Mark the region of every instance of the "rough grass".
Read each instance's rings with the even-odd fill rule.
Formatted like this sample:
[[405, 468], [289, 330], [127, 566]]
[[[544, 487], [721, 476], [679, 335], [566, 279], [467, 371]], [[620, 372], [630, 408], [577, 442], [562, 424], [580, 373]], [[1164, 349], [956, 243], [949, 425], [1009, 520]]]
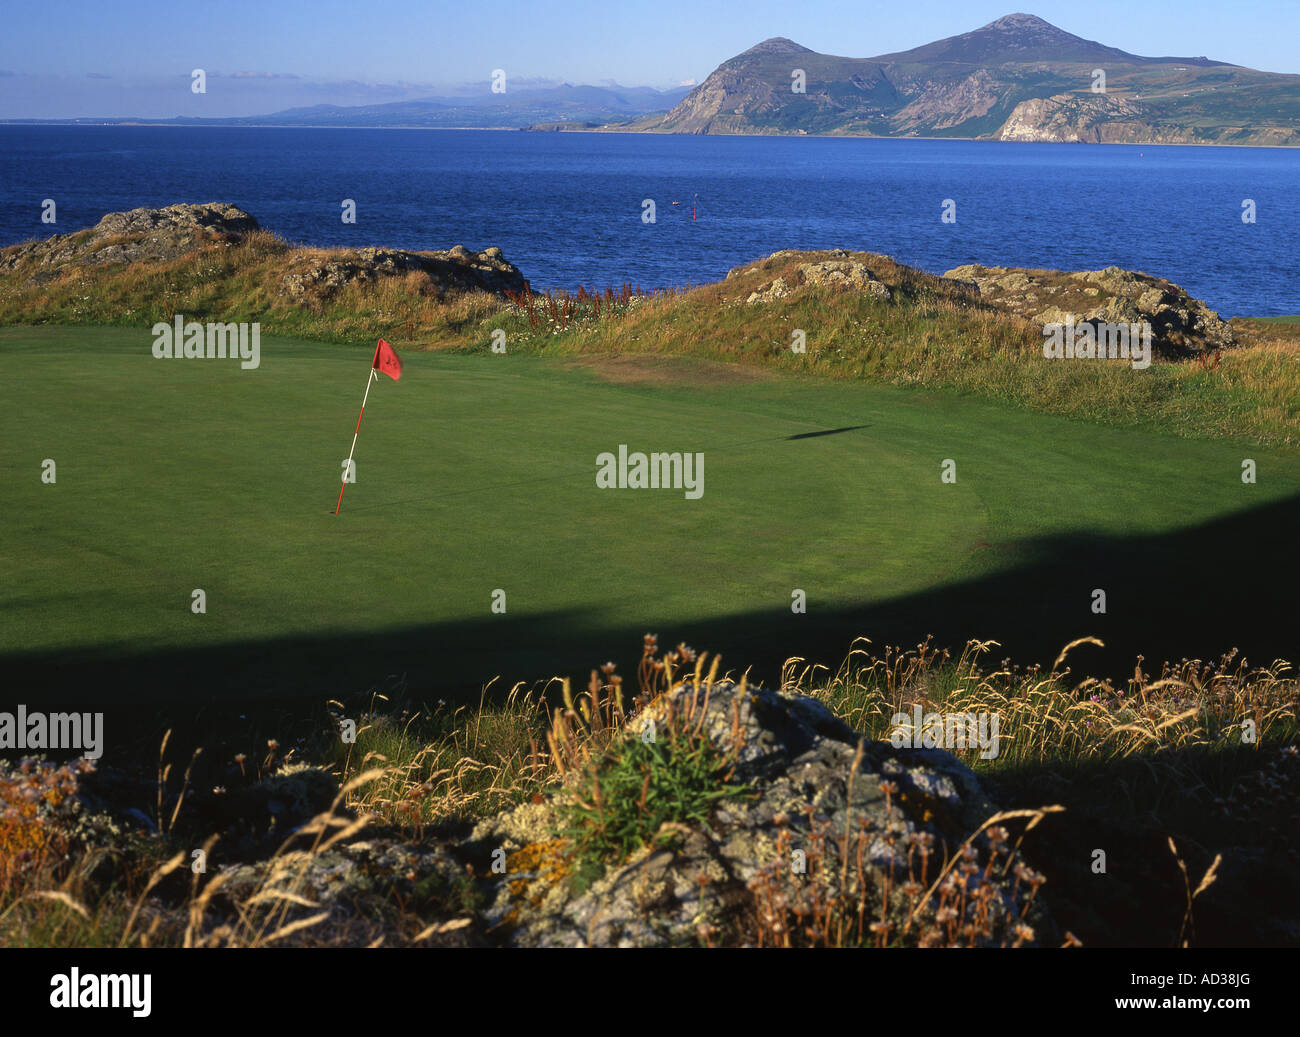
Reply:
[[[508, 351], [566, 355], [673, 354], [838, 378], [955, 390], [1045, 412], [1197, 436], [1242, 436], [1277, 445], [1300, 443], [1300, 336], [1285, 320], [1233, 321], [1246, 344], [1223, 354], [1218, 364], [1156, 362], [1146, 371], [1134, 371], [1127, 362], [1044, 360], [1037, 327], [978, 301], [958, 284], [868, 253], [851, 253], [894, 291], [890, 300], [817, 286], [799, 287], [782, 300], [746, 305], [749, 294], [784, 276], [793, 286], [798, 264], [829, 257], [828, 252], [780, 253], [740, 269], [723, 281], [691, 289], [597, 303], [561, 293], [525, 307], [480, 292], [438, 296], [423, 274], [383, 278], [373, 285], [354, 284], [328, 297], [291, 298], [280, 289], [284, 275], [331, 259], [329, 250], [292, 247], [268, 232], [255, 232], [238, 241], [210, 244], [169, 263], [68, 268], [44, 284], [28, 284], [36, 265], [21, 266], [0, 280], [0, 323], [47, 323], [151, 326], [181, 313], [194, 320], [261, 321], [264, 333], [340, 342], [372, 341], [380, 333], [399, 347], [487, 351], [497, 328], [506, 331]], [[793, 330], [806, 332], [806, 353], [790, 350]]]
[[354, 742], [332, 741], [326, 759], [347, 781], [364, 772], [379, 772], [363, 793], [366, 810], [385, 822], [420, 831], [426, 826], [477, 820], [515, 805], [544, 779], [546, 770], [536, 745], [544, 734], [545, 694], [516, 685], [500, 703], [491, 698], [488, 684], [476, 709], [463, 705], [450, 709], [441, 701], [428, 714], [414, 709], [396, 714], [384, 711], [385, 696], [374, 696], [370, 711], [360, 717]]
[[[1296, 751], [1300, 687], [1287, 663], [1252, 669], [1230, 656], [1213, 663], [1187, 659], [1148, 675], [1140, 662], [1124, 685], [1074, 677], [1065, 664], [1070, 645], [1050, 670], [985, 665], [994, 642], [971, 642], [957, 658], [928, 645], [876, 652], [862, 641], [834, 671], [793, 658], [785, 668], [784, 690], [817, 696], [868, 738], [888, 738], [893, 716], [919, 702], [926, 710], [998, 713], [1004, 751], [983, 761], [975, 748], [957, 750], [1009, 811], [991, 820], [1043, 812], [1044, 774], [1093, 767], [1094, 780], [1068, 782], [1066, 813], [1073, 825], [1109, 822], [1115, 841], [1134, 826], [1168, 844], [1167, 869], [1193, 870], [1187, 889], [1170, 886], [1176, 926], [1172, 932], [1141, 931], [1159, 915], [1129, 917], [1146, 945], [1193, 941], [1191, 885], [1206, 868], [1211, 885], [1217, 865], [1207, 855], [1269, 844], [1268, 853], [1295, 855], [1293, 824], [1300, 772]], [[504, 706], [476, 710], [387, 712], [376, 699], [356, 742], [328, 762], [343, 780], [335, 805], [300, 833], [307, 846], [280, 852], [259, 891], [239, 908], [239, 923], [205, 928], [204, 919], [223, 880], [190, 883], [186, 912], [168, 917], [149, 896], [188, 860], [189, 850], [158, 835], [123, 857], [113, 882], [94, 882], [95, 853], [25, 859], [10, 867], [0, 894], [0, 945], [265, 945], [287, 940], [334, 943], [324, 915], [295, 920], [289, 909], [309, 858], [375, 824], [395, 826], [417, 841], [431, 821], [488, 817], [505, 806], [547, 793], [567, 779], [594, 809], [598, 787], [613, 795], [612, 775], [637, 770], [638, 759], [609, 752], [628, 718], [696, 657], [685, 645], [659, 656], [655, 640], [647, 638], [638, 679], [642, 694], [629, 700], [612, 665], [593, 672], [589, 692], [575, 702], [564, 685], [561, 702], [549, 702], [544, 688], [516, 689]], [[1047, 894], [1062, 927], [1086, 933], [1111, 912], [1131, 916], [1131, 904], [1111, 904], [1091, 886], [1081, 907], [1071, 859], [1057, 855], [1052, 843], [1026, 838], [1023, 849], [1045, 875]], [[28, 785], [64, 798], [73, 774], [53, 770], [36, 780], [31, 767], [2, 775], [3, 799], [13, 804]], [[717, 792], [719, 760], [688, 752], [688, 779], [678, 783], [707, 798]], [[589, 808], [579, 820], [606, 851], [629, 835]], [[434, 928], [402, 909], [403, 942], [417, 943]], [[780, 931], [760, 922], [749, 938], [761, 944], [781, 943]], [[883, 933], [867, 935], [841, 926], [842, 942], [885, 942]], [[1275, 908], [1255, 902], [1232, 906], [1245, 916]], [[1178, 844], [1194, 847], [1199, 864], [1185, 862]], [[454, 903], [470, 904], [473, 892], [460, 891]], [[1254, 741], [1243, 736], [1244, 721], [1252, 721]]]
[[[801, 287], [782, 299], [748, 305], [744, 300], [779, 276], [793, 284], [798, 263], [827, 258], [828, 253], [805, 253], [756, 263], [724, 281], [685, 292], [635, 300], [625, 313], [612, 319], [584, 314], [566, 323], [548, 317], [536, 327], [516, 311], [484, 321], [481, 337], [460, 349], [488, 349], [492, 326], [504, 327], [511, 349], [555, 355], [671, 354], [769, 367], [779, 371], [951, 390], [1036, 410], [1113, 424], [1157, 429], [1187, 436], [1243, 436], [1278, 445], [1300, 443], [1300, 338], [1289, 325], [1263, 321], [1236, 321], [1245, 344], [1222, 354], [1217, 364], [1158, 361], [1138, 372], [1125, 361], [1061, 361], [1042, 358], [1042, 331], [1031, 323], [979, 303], [951, 282], [902, 267], [883, 257], [853, 253], [895, 292], [891, 300], [819, 287]], [[791, 335], [798, 328], [806, 333], [806, 353], [793, 352]]]
[[256, 231], [231, 242], [210, 243], [169, 262], [93, 266], [66, 264], [45, 284], [28, 283], [41, 268], [31, 259], [0, 280], [0, 323], [46, 323], [148, 326], [183, 313], [188, 319], [262, 323], [265, 331], [338, 342], [375, 338], [375, 324], [384, 326], [395, 345], [455, 341], [502, 303], [487, 293], [454, 293], [440, 299], [426, 275], [417, 272], [380, 279], [372, 285], [353, 283], [325, 298], [310, 293], [295, 298], [282, 290], [284, 276], [328, 262], [348, 251], [292, 247], [268, 231]]

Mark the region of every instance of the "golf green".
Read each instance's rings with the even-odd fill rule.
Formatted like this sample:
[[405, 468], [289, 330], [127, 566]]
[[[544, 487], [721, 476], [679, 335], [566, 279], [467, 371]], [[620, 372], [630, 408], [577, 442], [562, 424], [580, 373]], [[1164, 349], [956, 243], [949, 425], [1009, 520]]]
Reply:
[[[145, 328], [0, 328], [0, 470], [4, 477], [0, 651], [13, 677], [34, 690], [110, 687], [153, 697], [191, 689], [219, 694], [349, 694], [400, 675], [419, 690], [574, 674], [611, 656], [630, 665], [645, 631], [724, 652], [724, 664], [774, 666], [791, 654], [838, 662], [852, 639], [991, 638], [1048, 662], [1067, 639], [1097, 633], [1117, 653], [1107, 662], [1131, 667], [1131, 651], [1203, 656], [1247, 643], [1270, 658], [1293, 651], [1296, 553], [1290, 546], [1300, 485], [1300, 457], [1232, 441], [1199, 441], [1094, 425], [947, 395], [772, 375], [662, 359], [590, 361], [405, 353], [402, 380], [379, 379], [371, 390], [341, 515], [333, 512], [373, 349], [264, 338], [257, 370], [233, 360], [156, 360]], [[703, 490], [600, 488], [597, 456], [638, 451], [703, 455]], [[1256, 461], [1258, 482], [1242, 482], [1242, 459]], [[806, 594], [806, 613], [791, 610], [794, 591]], [[1106, 613], [1094, 612], [1095, 589], [1106, 591]], [[941, 479], [945, 459], [955, 463], [955, 483]], [[207, 611], [191, 608], [201, 588]]]

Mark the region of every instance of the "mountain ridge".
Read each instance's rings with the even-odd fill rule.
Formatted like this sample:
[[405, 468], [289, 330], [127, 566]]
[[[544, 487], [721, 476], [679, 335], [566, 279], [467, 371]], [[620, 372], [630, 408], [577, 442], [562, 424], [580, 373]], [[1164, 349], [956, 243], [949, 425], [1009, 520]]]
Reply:
[[1005, 16], [974, 30], [903, 51], [861, 58], [819, 54], [786, 37], [772, 37], [727, 60], [663, 117], [649, 116], [609, 129], [700, 134], [773, 134], [924, 137], [937, 136], [1025, 141], [1300, 145], [1300, 76], [1262, 72], [1205, 57], [1141, 56], [1069, 33], [1034, 15], [1019, 13]]
[[786, 36], [770, 37], [725, 60], [700, 84], [667, 89], [529, 81], [504, 93], [491, 93], [484, 82], [456, 94], [359, 106], [317, 105], [291, 108], [261, 116], [219, 118], [0, 120], [9, 123], [117, 124], [382, 128], [467, 128], [723, 134], [945, 138], [1031, 142], [1300, 146], [1300, 75], [1265, 72], [1205, 57], [1143, 56], [1076, 35], [1031, 14], [1014, 12], [973, 30], [902, 51], [861, 58], [821, 54]]

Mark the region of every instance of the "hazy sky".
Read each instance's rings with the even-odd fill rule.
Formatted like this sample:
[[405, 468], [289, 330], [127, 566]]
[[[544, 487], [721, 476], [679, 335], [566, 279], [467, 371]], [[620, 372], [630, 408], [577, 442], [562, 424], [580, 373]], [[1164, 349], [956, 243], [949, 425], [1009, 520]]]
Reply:
[[[770, 36], [786, 36], [819, 52], [861, 57], [901, 50], [976, 28], [1016, 9], [1013, 3], [1076, 35], [1144, 55], [1204, 56], [1270, 71], [1300, 73], [1300, 0], [1247, 0], [1234, 6], [1218, 0], [1093, 0], [1085, 5], [1071, 0], [909, 0], [904, 3], [864, 3], [860, 0], [605, 0], [541, 0], [529, 3], [512, 0], [365, 0], [203, 0], [45, 0], [7, 5], [0, 45], [0, 118], [262, 114], [305, 103], [363, 104], [419, 97], [488, 78], [499, 67], [516, 86], [530, 78], [665, 87], [703, 78], [720, 62]], [[190, 92], [190, 72], [199, 67], [209, 75], [206, 95]]]

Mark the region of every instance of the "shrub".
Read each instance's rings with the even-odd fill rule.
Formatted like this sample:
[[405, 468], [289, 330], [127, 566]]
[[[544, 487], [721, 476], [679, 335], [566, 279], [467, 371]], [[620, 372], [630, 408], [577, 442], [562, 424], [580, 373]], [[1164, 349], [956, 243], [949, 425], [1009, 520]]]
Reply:
[[715, 745], [693, 720], [664, 709], [665, 723], [615, 740], [567, 789], [563, 812], [568, 823], [563, 833], [572, 840], [575, 857], [581, 862], [606, 864], [620, 862], [657, 837], [664, 824], [704, 823], [719, 800], [747, 794], [747, 786], [735, 780], [736, 745], [725, 750]]

